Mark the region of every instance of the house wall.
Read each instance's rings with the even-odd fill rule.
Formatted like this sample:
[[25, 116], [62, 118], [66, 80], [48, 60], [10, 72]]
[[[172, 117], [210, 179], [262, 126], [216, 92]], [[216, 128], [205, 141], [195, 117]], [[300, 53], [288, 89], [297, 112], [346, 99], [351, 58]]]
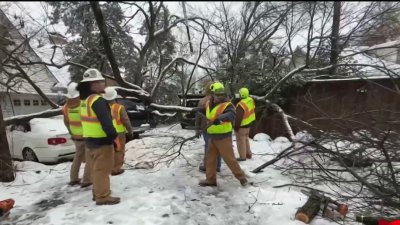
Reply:
[[[28, 114], [40, 112], [51, 108], [46, 101], [43, 100], [39, 95], [35, 94], [20, 94], [10, 93], [9, 95], [4, 93], [0, 93], [0, 103], [2, 107], [3, 115], [4, 117], [8, 117]], [[54, 95], [55, 96], [47, 96], [56, 103], [59, 97]], [[16, 102], [14, 100], [20, 100], [20, 105], [15, 105]], [[29, 105], [25, 105], [25, 101], [29, 102]], [[34, 103], [38, 103], [38, 105], [34, 105]]]
[[[308, 83], [297, 95], [292, 98], [288, 107], [283, 110], [290, 115], [312, 124], [316, 128], [327, 131], [338, 131], [342, 133], [348, 133], [354, 130], [364, 129], [371, 130], [371, 128], [383, 130], [391, 129], [400, 132], [400, 126], [397, 121], [400, 116], [400, 100], [399, 95], [394, 89], [394, 85], [390, 79], [372, 80], [337, 81], [321, 82], [316, 83], [312, 82]], [[257, 121], [253, 126], [251, 130], [251, 136], [261, 132], [266, 133], [273, 138], [280, 136], [288, 136], [280, 116], [276, 113], [271, 113], [265, 116], [265, 112], [257, 112]], [[292, 127], [295, 132], [305, 129], [310, 130], [303, 124], [290, 121]], [[400, 78], [396, 83], [400, 86]]]

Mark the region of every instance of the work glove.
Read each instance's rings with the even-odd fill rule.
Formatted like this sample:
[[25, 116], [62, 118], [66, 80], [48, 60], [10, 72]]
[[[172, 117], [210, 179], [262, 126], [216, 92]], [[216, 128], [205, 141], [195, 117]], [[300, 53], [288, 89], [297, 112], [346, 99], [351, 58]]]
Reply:
[[128, 133], [127, 136], [127, 137], [130, 141], [133, 137], [133, 133]]
[[221, 120], [217, 118], [217, 119], [213, 121], [213, 125], [219, 125], [223, 122]]

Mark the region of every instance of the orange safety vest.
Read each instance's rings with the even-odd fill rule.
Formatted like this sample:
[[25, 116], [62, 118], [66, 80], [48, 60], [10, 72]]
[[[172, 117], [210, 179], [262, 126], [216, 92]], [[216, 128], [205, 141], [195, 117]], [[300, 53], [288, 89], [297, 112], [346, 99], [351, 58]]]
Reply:
[[113, 124], [118, 134], [119, 133], [125, 133], [126, 131], [126, 129], [121, 120], [121, 110], [123, 109], [123, 105], [117, 103], [113, 103], [111, 106], [111, 111], [113, 120]]
[[238, 106], [236, 107], [241, 106], [244, 111], [244, 113], [240, 126], [245, 126], [251, 123], [256, 120], [255, 111], [255, 105], [254, 101], [251, 97], [247, 97], [247, 98], [241, 100], [237, 105]]
[[83, 137], [83, 130], [81, 121], [80, 110], [80, 106], [75, 107], [73, 108], [69, 108], [66, 103], [63, 107], [62, 112], [63, 110], [64, 117], [66, 117], [69, 125], [69, 131], [70, 129], [72, 139], [82, 139]]

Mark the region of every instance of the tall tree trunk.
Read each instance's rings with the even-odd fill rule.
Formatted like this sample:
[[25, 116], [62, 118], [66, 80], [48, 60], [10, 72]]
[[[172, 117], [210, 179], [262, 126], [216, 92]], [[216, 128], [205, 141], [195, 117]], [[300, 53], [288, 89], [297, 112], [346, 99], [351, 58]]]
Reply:
[[330, 70], [329, 74], [332, 75], [336, 74], [337, 70], [337, 65], [339, 53], [339, 45], [338, 47], [339, 37], [340, 18], [341, 14], [341, 2], [339, 1], [334, 1], [334, 8], [333, 21], [331, 37], [331, 46], [330, 65], [331, 63], [332, 67]]
[[[191, 54], [192, 52], [193, 54], [193, 48], [192, 44], [191, 39], [189, 28], [189, 27], [186, 19], [185, 21], [186, 30], [188, 38], [188, 40]], [[186, 4], [185, 1], [180, 2], [182, 3], [183, 12], [185, 20], [186, 18], [187, 19], [186, 5], [184, 4]]]
[[6, 129], [4, 121], [1, 106], [0, 104], [0, 143], [2, 143], [0, 146], [0, 182], [10, 182], [14, 180], [15, 178], [13, 168], [12, 159], [10, 153], [9, 147], [6, 134]]
[[94, 14], [100, 33], [101, 37], [102, 35], [103, 46], [105, 50], [108, 59], [110, 63], [113, 74], [114, 77], [118, 84], [124, 87], [129, 87], [123, 79], [119, 70], [118, 64], [115, 56], [112, 49], [111, 44], [110, 38], [107, 32], [107, 29], [103, 14], [100, 7], [99, 2], [90, 2], [92, 10]]

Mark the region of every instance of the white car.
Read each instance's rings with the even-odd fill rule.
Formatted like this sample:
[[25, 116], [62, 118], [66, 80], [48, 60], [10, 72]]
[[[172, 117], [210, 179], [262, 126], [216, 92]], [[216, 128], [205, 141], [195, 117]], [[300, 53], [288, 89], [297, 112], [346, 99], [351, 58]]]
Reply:
[[68, 131], [63, 122], [62, 116], [59, 116], [51, 118], [37, 118], [33, 119], [28, 122], [8, 127], [7, 132], [7, 136], [11, 154], [13, 158], [29, 161], [44, 162], [57, 162], [63, 160], [69, 160], [73, 158], [75, 153], [75, 147]]

